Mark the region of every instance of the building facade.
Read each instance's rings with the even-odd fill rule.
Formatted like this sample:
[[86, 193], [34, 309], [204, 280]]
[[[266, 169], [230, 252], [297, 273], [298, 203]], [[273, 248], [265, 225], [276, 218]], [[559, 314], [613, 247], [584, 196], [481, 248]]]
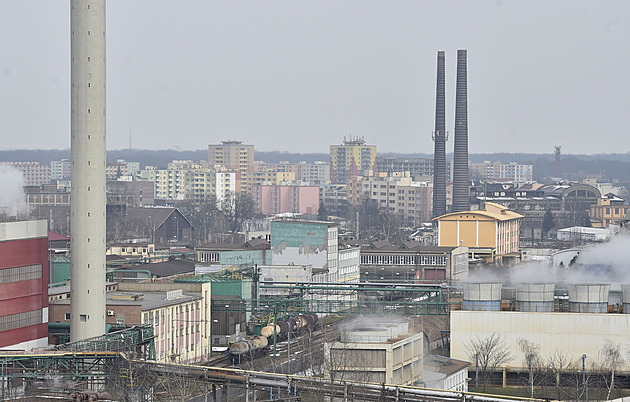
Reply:
[[438, 245], [446, 247], [467, 247], [473, 252], [489, 260], [502, 262], [504, 259], [519, 258], [519, 234], [520, 220], [524, 217], [501, 205], [487, 202], [485, 206], [485, 210], [465, 211], [448, 214], [435, 218], [438, 224]]
[[208, 146], [208, 161], [211, 167], [219, 165], [239, 173], [237, 180], [236, 191], [251, 194], [253, 183], [254, 161], [254, 146], [243, 144], [242, 141], [222, 141], [221, 144]]
[[287, 185], [255, 185], [253, 189], [253, 198], [255, 202], [257, 212], [264, 214], [277, 214], [289, 212], [317, 215], [319, 207], [319, 187], [313, 186]]
[[399, 172], [395, 173], [379, 173], [375, 175], [367, 175], [352, 178], [347, 187], [348, 203], [359, 206], [365, 199], [376, 200], [379, 210], [399, 215], [404, 224], [417, 225], [431, 220], [431, 211], [432, 187], [430, 183], [413, 181], [409, 172]]
[[48, 234], [46, 221], [0, 222], [0, 349], [30, 350], [48, 345], [48, 284], [49, 280], [48, 259]]
[[28, 161], [23, 162], [0, 162], [0, 165], [10, 166], [18, 170], [22, 173], [24, 182], [23, 183], [24, 186], [39, 186], [48, 183], [51, 179], [51, 171], [49, 165], [43, 165], [38, 162]]
[[330, 179], [332, 184], [346, 184], [354, 177], [361, 176], [365, 170], [373, 170], [376, 159], [376, 145], [366, 145], [364, 138], [356, 138], [345, 139], [341, 145], [330, 145]]
[[328, 273], [327, 281], [335, 282], [339, 281], [338, 266], [338, 228], [336, 224], [328, 222], [279, 220], [271, 222], [271, 242], [272, 260], [274, 265], [310, 265], [314, 268], [326, 269]]
[[482, 163], [475, 163], [469, 162], [469, 168], [473, 179], [481, 179], [501, 181], [508, 181], [518, 183], [529, 182], [533, 182], [533, 166], [528, 164], [519, 164], [516, 162], [505, 163], [497, 161], [493, 162], [489, 161], [485, 161]]

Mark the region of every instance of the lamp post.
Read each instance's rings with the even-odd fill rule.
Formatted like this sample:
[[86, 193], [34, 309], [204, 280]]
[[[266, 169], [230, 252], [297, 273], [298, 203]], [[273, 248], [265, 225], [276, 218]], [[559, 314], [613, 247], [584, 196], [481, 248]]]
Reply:
[[589, 402], [588, 401], [588, 379], [586, 375], [585, 362], [585, 360], [587, 356], [586, 354], [583, 354], [582, 358], [583, 368], [582, 372], [583, 376], [583, 381], [585, 388], [585, 401]]

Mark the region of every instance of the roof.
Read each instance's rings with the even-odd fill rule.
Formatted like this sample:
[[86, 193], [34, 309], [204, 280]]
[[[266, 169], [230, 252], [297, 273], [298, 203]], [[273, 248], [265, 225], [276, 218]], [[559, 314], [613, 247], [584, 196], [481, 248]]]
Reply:
[[150, 219], [160, 227], [173, 213], [177, 213], [181, 216], [193, 227], [192, 223], [176, 208], [170, 207], [155, 207], [149, 208], [127, 207], [126, 210], [126, 219], [134, 219], [142, 221], [147, 221]]
[[142, 264], [133, 266], [129, 269], [141, 269], [151, 271], [152, 276], [163, 277], [187, 273], [195, 273], [195, 262], [193, 261], [181, 259], [176, 259], [163, 262]]
[[448, 357], [437, 355], [424, 355], [423, 360], [423, 367], [425, 371], [427, 370], [444, 374], [448, 376], [468, 367], [472, 364], [465, 361], [454, 359]]
[[48, 237], [49, 241], [70, 241], [70, 237], [65, 236], [55, 232], [48, 230]]
[[486, 210], [475, 210], [458, 212], [446, 214], [433, 219], [438, 221], [445, 220], [452, 220], [454, 217], [456, 221], [458, 217], [473, 215], [473, 220], [477, 214], [478, 215], [499, 221], [506, 221], [523, 218], [524, 216], [510, 210], [506, 207], [496, 203], [486, 202], [485, 205]]

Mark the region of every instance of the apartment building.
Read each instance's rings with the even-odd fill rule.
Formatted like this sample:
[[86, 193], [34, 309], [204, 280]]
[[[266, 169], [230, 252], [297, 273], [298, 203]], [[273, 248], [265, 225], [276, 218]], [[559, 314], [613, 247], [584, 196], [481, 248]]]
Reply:
[[475, 163], [469, 162], [469, 168], [471, 172], [472, 178], [501, 181], [508, 181], [518, 183], [529, 182], [533, 181], [533, 165], [519, 164], [516, 162], [505, 163], [497, 161], [493, 162], [489, 161], [485, 161], [482, 163]]
[[352, 178], [360, 176], [367, 170], [373, 170], [376, 159], [376, 145], [366, 145], [365, 141], [361, 136], [347, 140], [344, 138], [342, 145], [330, 145], [330, 176], [332, 184], [348, 184]]
[[22, 173], [24, 182], [23, 186], [39, 186], [48, 183], [51, 178], [51, 169], [49, 165], [43, 165], [38, 162], [28, 161], [24, 162], [21, 161], [17, 162], [0, 162], [0, 165], [13, 167]]
[[347, 199], [350, 204], [358, 205], [365, 199], [375, 200], [380, 210], [387, 211], [391, 214], [398, 214], [405, 224], [416, 225], [425, 222], [429, 222], [431, 218], [432, 187], [430, 183], [413, 181], [409, 172], [379, 173], [375, 174], [370, 173], [361, 177], [354, 177], [347, 186]]
[[227, 169], [238, 172], [237, 179], [236, 191], [251, 194], [253, 185], [254, 159], [254, 146], [243, 144], [242, 141], [222, 141], [221, 144], [208, 146], [208, 161], [211, 167], [222, 166]]

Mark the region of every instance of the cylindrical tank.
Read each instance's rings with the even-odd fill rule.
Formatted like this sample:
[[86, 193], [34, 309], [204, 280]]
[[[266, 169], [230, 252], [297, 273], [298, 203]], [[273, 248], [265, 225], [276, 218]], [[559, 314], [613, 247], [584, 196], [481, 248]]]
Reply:
[[468, 282], [463, 284], [464, 293], [463, 304], [463, 310], [474, 311], [501, 311], [501, 295], [502, 283], [496, 282]]
[[[274, 327], [273, 325], [270, 325], [263, 327], [260, 332], [262, 337], [263, 336], [267, 338], [272, 337], [274, 333]], [[280, 335], [281, 330], [280, 326], [276, 324], [276, 336]]]
[[255, 336], [250, 340], [251, 348], [252, 352], [263, 348], [267, 347], [268, 343], [268, 341], [266, 337], [262, 336]]
[[305, 314], [304, 317], [305, 318], [307, 322], [307, 326], [310, 328], [313, 328], [316, 324], [318, 320], [317, 315], [315, 314]]
[[277, 321], [277, 326], [281, 327], [279, 328], [281, 329], [279, 335], [277, 332], [276, 336], [283, 335], [281, 336], [285, 336], [288, 334], [289, 328], [289, 324], [288, 322], [284, 320], [279, 320], [281, 321]]
[[630, 314], [630, 284], [622, 284], [621, 287], [622, 291], [623, 309], [623, 313], [626, 314]]
[[551, 283], [519, 283], [517, 286], [516, 310], [523, 312], [554, 312], [554, 296], [555, 284]]
[[243, 341], [235, 342], [231, 344], [228, 348], [228, 353], [232, 355], [242, 355], [249, 352], [251, 349], [250, 341], [244, 340]]
[[568, 284], [569, 302], [569, 312], [588, 313], [607, 313], [608, 305], [608, 296], [610, 285], [608, 284]]

